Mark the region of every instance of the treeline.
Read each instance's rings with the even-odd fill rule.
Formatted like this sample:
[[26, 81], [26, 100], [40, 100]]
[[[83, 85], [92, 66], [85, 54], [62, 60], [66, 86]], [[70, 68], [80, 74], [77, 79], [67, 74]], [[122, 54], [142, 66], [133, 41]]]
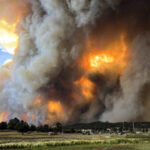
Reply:
[[74, 130], [79, 131], [83, 129], [90, 129], [94, 131], [109, 132], [107, 131], [114, 132], [120, 132], [125, 131], [134, 132], [136, 130], [144, 132], [148, 132], [148, 131], [150, 128], [150, 122], [119, 122], [115, 123], [103, 122], [94, 122], [90, 123], [82, 123], [70, 125], [64, 127], [64, 128], [67, 132], [68, 129], [68, 132], [72, 130], [72, 131]]
[[31, 131], [32, 133], [32, 131], [43, 132], [62, 132], [62, 124], [58, 122], [59, 123], [57, 123], [52, 127], [50, 127], [50, 126], [46, 124], [44, 125], [36, 126], [32, 124], [30, 125], [26, 122], [22, 120], [17, 119], [19, 118], [13, 118], [15, 119], [11, 119], [8, 123], [6, 122], [1, 122], [0, 125], [0, 130], [12, 130], [20, 132], [23, 134], [23, 133]]
[[133, 132], [136, 130], [144, 132], [148, 132], [148, 131], [150, 128], [150, 122], [121, 122], [117, 123], [101, 122], [86, 123], [82, 123], [70, 125], [62, 126], [62, 124], [58, 122], [54, 125], [52, 126], [46, 125], [48, 124], [38, 126], [32, 125], [34, 124], [29, 124], [26, 122], [25, 121], [15, 118], [10, 120], [8, 121], [10, 122], [1, 122], [0, 125], [0, 130], [14, 130], [23, 133], [32, 131], [43, 132], [52, 132], [56, 133], [60, 132], [69, 133], [82, 133], [82, 130], [85, 129], [91, 129], [92, 131], [103, 132], [121, 132], [126, 131]]

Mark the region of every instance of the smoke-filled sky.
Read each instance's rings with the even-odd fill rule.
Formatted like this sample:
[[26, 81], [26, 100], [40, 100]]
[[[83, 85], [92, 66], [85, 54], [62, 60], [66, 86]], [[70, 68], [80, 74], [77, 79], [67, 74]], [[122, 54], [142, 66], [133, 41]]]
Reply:
[[150, 57], [150, 1], [146, 0], [58, 0], [0, 0], [0, 45], [9, 53], [13, 55], [13, 59], [0, 67], [0, 121], [7, 120], [16, 117], [35, 124], [52, 123], [59, 121], [65, 124], [78, 122], [103, 121], [117, 122], [118, 121], [150, 121], [150, 115], [149, 111], [150, 105], [150, 65], [149, 61]]

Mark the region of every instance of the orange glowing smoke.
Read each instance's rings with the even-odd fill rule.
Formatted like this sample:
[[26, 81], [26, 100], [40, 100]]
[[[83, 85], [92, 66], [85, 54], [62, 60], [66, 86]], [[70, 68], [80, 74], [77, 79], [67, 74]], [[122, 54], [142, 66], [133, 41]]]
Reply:
[[48, 105], [48, 116], [49, 120], [48, 121], [55, 123], [57, 121], [65, 121], [66, 120], [65, 115], [64, 109], [60, 101], [49, 101], [47, 107]]
[[106, 69], [108, 70], [112, 70], [116, 68], [118, 69], [119, 73], [121, 73], [125, 67], [127, 63], [126, 59], [127, 57], [127, 47], [125, 43], [124, 37], [126, 36], [122, 35], [121, 35], [118, 40], [116, 40], [106, 46], [103, 49], [98, 46], [98, 44], [95, 44], [94, 41], [88, 41], [86, 45], [86, 46], [88, 53], [89, 54], [84, 55], [80, 63], [82, 63], [81, 64], [85, 71], [94, 71], [94, 70], [102, 72]]
[[1, 48], [6, 51], [12, 54], [14, 54], [14, 50], [17, 48], [18, 44], [18, 40], [19, 38], [16, 32], [16, 28], [17, 24], [21, 21], [22, 17], [27, 13], [30, 8], [28, 1], [24, 0], [3, 0], [1, 1], [0, 2], [0, 48]]
[[80, 90], [81, 88], [81, 93], [86, 100], [89, 100], [93, 98], [94, 96], [93, 95], [94, 85], [90, 80], [85, 77], [81, 77], [81, 79], [77, 81], [74, 82], [75, 86], [77, 86]]
[[23, 116], [23, 120], [26, 121], [28, 120], [27, 113], [24, 113]]
[[3, 49], [7, 51], [12, 54], [14, 54], [14, 50], [17, 48], [18, 44], [18, 40], [19, 38], [17, 34], [16, 33], [16, 27], [17, 23], [11, 24], [13, 25], [8, 24], [5, 20], [0, 20], [0, 43]]
[[41, 102], [42, 103], [40, 98], [36, 98], [33, 104], [37, 106], [41, 106]]
[[48, 109], [50, 113], [55, 114], [56, 114], [56, 116], [62, 113], [63, 112], [63, 108], [60, 102], [58, 101], [52, 101], [48, 102]]
[[7, 121], [8, 115], [8, 113], [4, 112], [0, 112], [0, 122]]

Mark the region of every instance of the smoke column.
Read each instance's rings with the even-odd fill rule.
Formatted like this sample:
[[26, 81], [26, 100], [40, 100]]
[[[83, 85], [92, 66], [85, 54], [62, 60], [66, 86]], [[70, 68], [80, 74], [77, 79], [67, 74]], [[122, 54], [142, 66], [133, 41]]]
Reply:
[[[0, 0], [0, 19], [15, 27], [16, 41], [12, 47], [16, 50], [10, 53], [15, 53], [12, 62], [7, 63], [0, 67], [0, 121], [7, 120], [16, 117], [38, 125], [39, 124], [48, 123], [52, 124], [59, 121], [65, 124], [78, 122], [103, 121], [109, 121], [113, 122], [120, 121], [149, 121], [150, 95], [149, 96], [150, 84], [150, 65], [149, 61], [150, 57], [150, 38], [149, 33], [150, 25], [149, 16], [150, 3], [146, 0], [141, 1], [131, 0], [61, 0]], [[4, 48], [9, 45], [2, 42], [0, 43]], [[8, 15], [7, 11], [8, 9], [15, 13]], [[0, 23], [0, 29], [6, 24], [3, 22], [2, 27]]]

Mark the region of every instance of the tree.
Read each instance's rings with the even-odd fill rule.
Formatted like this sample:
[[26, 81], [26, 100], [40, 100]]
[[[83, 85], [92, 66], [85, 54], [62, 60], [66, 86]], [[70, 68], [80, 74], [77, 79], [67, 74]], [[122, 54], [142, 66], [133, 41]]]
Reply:
[[25, 122], [23, 120], [17, 124], [16, 127], [17, 131], [22, 133], [22, 135], [29, 130], [29, 125]]
[[20, 124], [20, 120], [16, 118], [12, 119], [11, 119], [8, 124], [8, 128], [12, 130], [16, 130], [16, 126], [19, 122]]
[[44, 130], [43, 126], [41, 125], [37, 127], [37, 131], [39, 132], [43, 132]]
[[58, 122], [56, 124], [56, 129], [55, 127], [56, 132], [62, 132], [62, 124]]
[[147, 129], [146, 127], [145, 132], [148, 132], [148, 128]]
[[121, 126], [119, 129], [119, 132], [122, 132], [123, 130], [123, 128]]
[[7, 128], [7, 123], [5, 122], [1, 122], [0, 125], [0, 130], [6, 130]]
[[30, 127], [30, 131], [36, 131], [36, 126], [35, 125], [31, 125]]
[[43, 131], [46, 132], [50, 131], [49, 130], [49, 126], [48, 125], [44, 125], [43, 127]]

